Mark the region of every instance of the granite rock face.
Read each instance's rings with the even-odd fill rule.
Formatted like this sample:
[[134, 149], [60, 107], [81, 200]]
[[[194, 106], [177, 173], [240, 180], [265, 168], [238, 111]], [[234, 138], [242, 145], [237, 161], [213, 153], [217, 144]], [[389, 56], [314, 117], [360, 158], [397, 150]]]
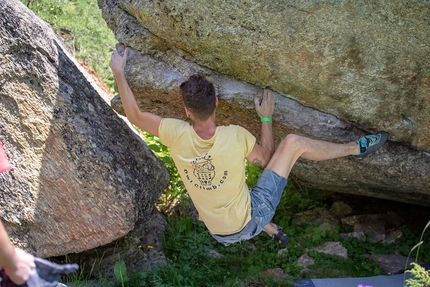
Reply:
[[430, 34], [430, 2], [417, 0], [409, 1], [291, 1], [191, 1], [98, 0], [107, 24], [114, 32], [118, 41], [139, 51], [157, 56], [162, 52], [172, 50], [193, 62], [233, 78], [261, 87], [269, 87], [283, 95], [296, 99], [304, 105], [332, 115], [364, 130], [387, 130], [392, 135], [391, 140], [410, 145], [420, 150], [430, 152], [430, 134], [427, 129], [430, 118], [430, 103], [427, 98], [430, 93]]
[[[0, 175], [0, 215], [14, 244], [40, 257], [54, 256], [80, 252], [111, 243], [157, 215], [154, 211], [155, 202], [169, 182], [169, 174], [140, 138], [120, 116], [112, 110], [103, 92], [92, 83], [91, 79], [64, 46], [61, 41], [47, 25], [17, 0], [5, 0], [0, 3], [0, 135], [13, 169]], [[140, 234], [143, 243], [150, 233], [149, 228]]]
[[[299, 160], [292, 170], [292, 176], [298, 181], [308, 187], [393, 200], [423, 205], [430, 205], [429, 183], [430, 165], [430, 154], [392, 141], [375, 153], [362, 160], [352, 156], [347, 158], [318, 162]], [[236, 80], [203, 67], [168, 52], [156, 57], [139, 53], [131, 50], [126, 68], [126, 76], [139, 104], [143, 110], [151, 111], [162, 116], [186, 119], [179, 90], [179, 84], [195, 73], [204, 75], [215, 84], [220, 100], [217, 110], [217, 121], [219, 125], [239, 124], [251, 131], [258, 138], [261, 125], [255, 111], [253, 97], [262, 95], [262, 89], [248, 83]], [[333, 116], [302, 105], [296, 101], [276, 93], [274, 133], [275, 141], [278, 142], [289, 133], [296, 133], [316, 138], [340, 143], [351, 141], [364, 134], [363, 131]], [[111, 100], [111, 106], [120, 113], [124, 114], [118, 94]], [[118, 49], [122, 52], [123, 46], [118, 45]]]
[[[427, 129], [430, 122], [430, 64], [429, 3], [425, 1], [381, 1], [377, 2], [353, 1], [291, 1], [287, 4], [281, 1], [155, 1], [98, 0], [105, 21], [121, 44], [132, 48], [126, 76], [141, 108], [167, 117], [183, 117], [184, 113], [178, 90], [179, 84], [193, 74], [201, 74], [214, 81], [221, 101], [217, 111], [218, 124], [239, 124], [249, 129], [258, 137], [260, 126], [253, 108], [253, 97], [260, 94], [263, 87], [268, 87], [277, 93], [274, 129], [276, 143], [291, 132], [319, 139], [341, 142], [353, 140], [366, 133], [385, 130], [391, 134], [390, 141], [378, 152], [361, 162], [353, 157], [317, 163], [300, 160], [292, 171], [292, 176], [305, 186], [388, 199], [430, 206], [430, 134]], [[117, 96], [111, 104], [118, 111], [122, 110]]]

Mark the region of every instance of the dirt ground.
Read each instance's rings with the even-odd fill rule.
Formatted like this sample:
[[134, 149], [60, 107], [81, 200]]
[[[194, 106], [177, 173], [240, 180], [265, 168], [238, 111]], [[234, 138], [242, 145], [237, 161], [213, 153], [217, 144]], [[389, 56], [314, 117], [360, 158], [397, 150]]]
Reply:
[[109, 99], [111, 99], [114, 95], [108, 86], [98, 74], [87, 64], [85, 60], [79, 59], [77, 59], [78, 61], [81, 65], [89, 74], [94, 80], [97, 85], [109, 96]]

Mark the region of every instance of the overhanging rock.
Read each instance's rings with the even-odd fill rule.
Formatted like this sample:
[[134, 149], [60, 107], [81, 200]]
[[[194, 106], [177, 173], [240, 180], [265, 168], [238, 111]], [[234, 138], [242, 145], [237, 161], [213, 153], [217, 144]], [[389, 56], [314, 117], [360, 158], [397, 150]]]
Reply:
[[[320, 162], [301, 160], [293, 167], [292, 174], [296, 179], [308, 187], [367, 196], [423, 205], [430, 205], [429, 177], [430, 171], [430, 154], [390, 141], [375, 153], [362, 160], [355, 157], [350, 157]], [[262, 95], [262, 89], [220, 74], [184, 59], [172, 52], [160, 53], [158, 58], [150, 55], [141, 54], [131, 50], [126, 68], [126, 76], [141, 109], [156, 113], [163, 117], [170, 117], [186, 119], [178, 86], [192, 74], [201, 74], [214, 82], [221, 101], [217, 109], [217, 117], [219, 125], [238, 124], [246, 128], [259, 138], [261, 125], [255, 111], [253, 97]], [[332, 116], [302, 105], [296, 101], [276, 93], [276, 102], [274, 117], [274, 134], [276, 144], [289, 133], [295, 133], [319, 139], [342, 143], [354, 140], [365, 132]], [[112, 107], [120, 113], [124, 113], [118, 95], [112, 99]], [[117, 46], [120, 51], [125, 47]]]
[[[257, 134], [260, 126], [252, 109], [252, 99], [260, 88], [268, 87], [277, 92], [277, 105], [275, 129], [277, 143], [288, 132], [303, 134], [310, 137], [338, 142], [352, 140], [365, 133], [386, 130], [391, 134], [390, 141], [381, 151], [362, 161], [350, 158], [318, 163], [300, 161], [292, 171], [293, 175], [307, 186], [426, 205], [430, 205], [430, 135], [428, 128], [430, 121], [430, 65], [429, 26], [430, 4], [420, 1], [384, 1], [370, 4], [364, 1], [297, 1], [286, 4], [281, 1], [214, 1], [158, 1], [98, 0], [104, 18], [119, 42], [137, 51], [141, 55], [132, 57], [127, 77], [143, 109], [166, 116], [179, 116], [183, 114], [177, 87], [178, 83], [191, 74], [199, 72], [216, 79], [222, 101], [218, 113], [219, 124], [240, 124]], [[135, 65], [135, 57], [143, 57], [140, 65]]]

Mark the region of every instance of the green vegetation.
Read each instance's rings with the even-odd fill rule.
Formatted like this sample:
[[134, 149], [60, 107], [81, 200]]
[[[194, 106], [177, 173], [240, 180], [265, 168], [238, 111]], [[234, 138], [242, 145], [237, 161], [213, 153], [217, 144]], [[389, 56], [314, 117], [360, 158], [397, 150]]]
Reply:
[[413, 268], [410, 270], [406, 271], [406, 273], [411, 273], [412, 277], [406, 280], [406, 283], [408, 287], [426, 287], [430, 286], [430, 273], [418, 264], [414, 262], [412, 262]]
[[120, 283], [122, 287], [126, 286], [125, 285], [125, 281], [127, 280], [126, 268], [126, 265], [124, 261], [122, 260], [118, 260], [115, 264], [114, 269], [114, 273], [115, 277]]
[[166, 215], [169, 215], [172, 209], [178, 204], [186, 204], [189, 199], [185, 191], [185, 187], [181, 179], [178, 171], [171, 157], [167, 147], [161, 144], [157, 138], [147, 133], [142, 131], [141, 134], [148, 146], [153, 152], [163, 163], [165, 167], [169, 170], [170, 176], [170, 181], [168, 186], [166, 190], [159, 199], [157, 203], [157, 207], [159, 211]]
[[51, 25], [58, 34], [62, 36], [68, 46], [76, 58], [83, 60], [100, 76], [113, 92], [113, 85], [114, 81], [109, 66], [110, 55], [117, 42], [111, 30], [107, 27], [106, 23], [102, 18], [101, 13], [96, 0], [21, 0], [22, 3], [26, 5], [41, 18]]
[[[421, 251], [418, 247], [416, 258], [425, 261], [430, 261], [429, 242], [424, 234], [408, 230], [403, 230], [403, 237], [390, 246], [359, 241], [353, 238], [346, 240], [340, 238], [338, 228], [330, 232], [318, 226], [302, 226], [297, 224], [293, 218], [294, 214], [325, 205], [309, 190], [303, 191], [293, 185], [290, 180], [277, 211], [274, 221], [282, 226], [291, 239], [284, 255], [277, 255], [281, 247], [269, 239], [267, 235], [261, 234], [248, 242], [244, 242], [225, 247], [213, 240], [202, 223], [194, 220], [187, 214], [171, 212], [190, 203], [183, 184], [166, 147], [160, 144], [156, 137], [143, 133], [143, 137], [156, 156], [164, 163], [171, 175], [171, 182], [157, 205], [160, 212], [166, 216], [169, 226], [164, 237], [163, 246], [168, 264], [155, 266], [152, 270], [143, 270], [134, 274], [128, 274], [124, 261], [120, 260], [113, 267], [116, 281], [107, 283], [107, 278], [92, 278], [91, 286], [134, 286], [138, 287], [151, 286], [292, 286], [293, 282], [301, 278], [317, 277], [369, 276], [382, 274], [376, 263], [364, 257], [365, 253], [393, 253], [398, 249], [402, 255], [408, 255], [419, 239]], [[102, 18], [96, 0], [32, 0], [29, 7], [43, 19], [52, 25], [57, 32], [62, 35], [77, 57], [85, 60], [103, 79], [113, 90], [113, 80], [108, 64], [110, 53], [116, 43], [114, 37]], [[349, 260], [312, 251], [308, 253], [316, 262], [304, 272], [297, 262], [305, 250], [331, 240], [339, 242], [348, 250]], [[253, 165], [247, 165], [247, 179], [250, 186], [256, 182], [261, 171]], [[74, 282], [74, 286], [88, 286], [81, 282], [87, 278], [82, 273], [81, 278], [74, 277], [77, 273], [63, 279]], [[280, 277], [268, 275], [266, 270], [281, 269], [284, 274]], [[26, 6], [29, 0], [21, 0]]]
[[[412, 265], [413, 265], [412, 269], [405, 272], [406, 276], [406, 273], [411, 273], [411, 277], [404, 281], [408, 287], [426, 287], [430, 286], [430, 271], [426, 271], [426, 269], [422, 267], [417, 263], [413, 261]], [[430, 226], [430, 220], [426, 225], [423, 230], [419, 242], [409, 251], [408, 259], [416, 249], [416, 261], [420, 256], [420, 248], [424, 243], [423, 239], [426, 233], [426, 231]], [[428, 262], [428, 258], [426, 258], [426, 262]], [[406, 265], [405, 268], [406, 270]]]

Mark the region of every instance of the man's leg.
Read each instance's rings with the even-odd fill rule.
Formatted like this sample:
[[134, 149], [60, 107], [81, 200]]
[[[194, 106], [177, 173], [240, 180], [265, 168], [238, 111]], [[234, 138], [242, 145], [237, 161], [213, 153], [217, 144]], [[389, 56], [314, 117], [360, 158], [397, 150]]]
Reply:
[[[290, 134], [281, 141], [273, 156], [266, 167], [267, 168], [288, 179], [288, 177], [294, 164], [295, 164], [300, 157], [310, 160], [316, 161], [320, 161], [338, 158], [353, 155], [358, 155], [367, 156], [368, 153], [373, 152], [380, 148], [388, 138], [388, 133], [384, 132], [381, 132], [375, 135], [370, 135], [360, 138], [356, 141], [343, 144], [332, 143], [324, 141], [311, 139], [306, 137]], [[273, 223], [269, 223], [263, 230], [271, 237], [279, 232], [277, 225]]]
[[292, 134], [290, 134], [281, 141], [277, 149], [268, 164], [266, 168], [270, 169], [287, 179], [293, 166], [300, 157], [310, 160], [317, 161], [327, 160], [352, 155], [358, 155], [358, 144], [355, 142], [351, 142], [344, 144], [331, 143], [326, 141], [316, 140], [309, 138]]
[[275, 223], [272, 222], [268, 224], [264, 227], [264, 230], [271, 238], [279, 232], [278, 227]]

